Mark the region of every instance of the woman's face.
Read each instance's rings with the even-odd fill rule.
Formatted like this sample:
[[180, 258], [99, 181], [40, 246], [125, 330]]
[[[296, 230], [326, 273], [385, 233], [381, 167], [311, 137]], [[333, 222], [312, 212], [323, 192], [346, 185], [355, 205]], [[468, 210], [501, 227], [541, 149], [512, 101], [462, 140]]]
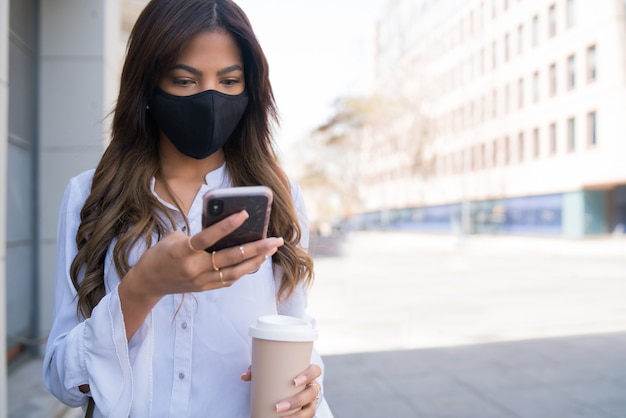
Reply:
[[158, 87], [167, 93], [179, 96], [187, 96], [209, 90], [215, 90], [224, 94], [235, 95], [242, 93], [245, 88], [244, 68], [241, 52], [234, 39], [230, 34], [222, 31], [216, 32], [204, 32], [194, 36], [178, 58], [174, 66], [163, 74], [158, 82]]

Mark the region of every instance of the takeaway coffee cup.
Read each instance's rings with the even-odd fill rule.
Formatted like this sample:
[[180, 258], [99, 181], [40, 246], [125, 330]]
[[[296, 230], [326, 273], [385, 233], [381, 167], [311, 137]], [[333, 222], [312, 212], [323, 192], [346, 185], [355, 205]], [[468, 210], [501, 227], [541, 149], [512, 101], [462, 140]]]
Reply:
[[252, 355], [251, 370], [252, 374], [251, 389], [251, 418], [271, 418], [283, 416], [296, 412], [299, 408], [287, 412], [277, 413], [275, 408], [277, 403], [301, 391], [303, 387], [296, 387], [293, 381], [296, 376], [310, 365], [313, 342], [317, 337], [317, 332], [309, 322], [299, 318], [282, 315], [259, 316], [257, 323], [249, 327], [249, 334], [252, 338]]

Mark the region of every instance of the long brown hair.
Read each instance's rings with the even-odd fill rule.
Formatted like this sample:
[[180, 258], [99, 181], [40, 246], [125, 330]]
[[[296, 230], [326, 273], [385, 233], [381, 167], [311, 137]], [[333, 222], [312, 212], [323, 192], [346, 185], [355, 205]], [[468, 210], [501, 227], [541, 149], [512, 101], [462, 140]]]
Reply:
[[234, 186], [267, 185], [274, 191], [274, 197], [268, 235], [284, 237], [285, 243], [273, 257], [274, 263], [282, 268], [283, 274], [277, 297], [288, 297], [302, 280], [307, 286], [313, 278], [313, 260], [299, 245], [301, 231], [293, 203], [289, 180], [279, 165], [272, 140], [272, 123], [278, 123], [276, 106], [270, 82], [267, 60], [244, 12], [231, 0], [152, 0], [141, 13], [131, 33], [121, 79], [119, 94], [113, 116], [111, 140], [95, 171], [90, 193], [81, 212], [81, 221], [76, 238], [78, 252], [71, 266], [70, 274], [78, 295], [78, 312], [87, 318], [105, 293], [104, 278], [104, 260], [111, 243], [115, 241], [112, 254], [117, 273], [122, 278], [129, 270], [129, 252], [132, 247], [143, 240], [150, 247], [155, 236], [157, 240], [176, 228], [175, 222], [165, 207], [155, 198], [150, 189], [151, 179], [159, 176], [158, 129], [147, 111], [147, 105], [162, 73], [170, 68], [192, 37], [202, 32], [222, 30], [233, 36], [242, 52], [246, 87], [249, 101], [245, 114], [224, 148], [226, 164]]

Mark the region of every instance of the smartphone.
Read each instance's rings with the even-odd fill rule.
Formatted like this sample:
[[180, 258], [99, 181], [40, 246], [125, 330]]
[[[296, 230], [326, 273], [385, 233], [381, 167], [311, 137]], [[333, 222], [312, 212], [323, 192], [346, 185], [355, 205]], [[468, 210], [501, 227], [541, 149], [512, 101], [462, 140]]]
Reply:
[[237, 229], [221, 239], [206, 250], [207, 252], [218, 251], [222, 249], [237, 246], [250, 242], [266, 238], [270, 216], [273, 194], [270, 188], [265, 186], [242, 186], [222, 189], [217, 189], [207, 192], [203, 197], [203, 205], [202, 226], [206, 228], [235, 213], [245, 209], [250, 217]]

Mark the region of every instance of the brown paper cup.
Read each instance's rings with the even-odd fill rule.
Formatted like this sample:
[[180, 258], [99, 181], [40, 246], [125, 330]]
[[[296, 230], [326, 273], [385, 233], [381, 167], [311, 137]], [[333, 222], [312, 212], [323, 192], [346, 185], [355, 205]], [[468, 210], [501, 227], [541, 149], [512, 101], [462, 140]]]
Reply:
[[276, 418], [296, 412], [299, 408], [288, 412], [276, 413], [276, 407], [277, 403], [301, 391], [303, 387], [295, 387], [293, 380], [298, 374], [306, 369], [310, 364], [313, 342], [317, 337], [317, 333], [310, 323], [299, 318], [281, 315], [260, 316], [255, 325], [250, 326], [249, 333], [252, 337], [252, 361], [251, 370], [252, 374], [251, 391], [251, 418]]

